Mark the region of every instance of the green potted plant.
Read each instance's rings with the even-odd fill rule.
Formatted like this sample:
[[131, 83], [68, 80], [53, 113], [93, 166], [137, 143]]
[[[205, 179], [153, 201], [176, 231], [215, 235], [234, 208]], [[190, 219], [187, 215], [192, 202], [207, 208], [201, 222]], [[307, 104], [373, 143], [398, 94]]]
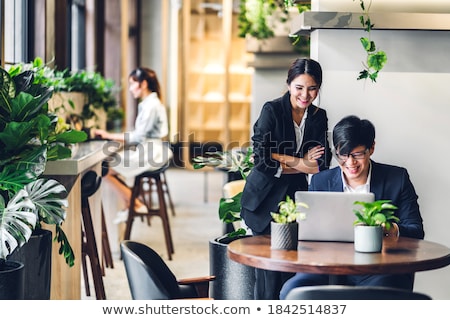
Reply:
[[99, 117], [96, 111], [100, 110], [107, 112], [112, 107], [117, 107], [117, 101], [115, 96], [118, 90], [115, 84], [111, 79], [107, 79], [98, 72], [94, 72], [83, 70], [81, 70], [70, 74], [65, 78], [66, 90], [72, 92], [82, 92], [86, 94], [87, 100], [83, 107], [81, 114], [84, 120], [92, 119], [98, 123]]
[[391, 200], [376, 200], [378, 201], [368, 202], [356, 201], [354, 205], [359, 205], [360, 209], [354, 209], [354, 212], [357, 218], [354, 222], [355, 228], [354, 246], [356, 251], [363, 252], [380, 252], [382, 248], [383, 232], [383, 228], [390, 230], [392, 222], [399, 222], [399, 218], [395, 214], [396, 206], [391, 203]]
[[65, 120], [48, 111], [48, 101], [53, 93], [53, 87], [48, 87], [34, 82], [34, 72], [30, 70], [18, 73], [16, 69], [11, 69], [11, 73], [0, 67], [0, 249], [0, 271], [6, 263], [8, 257], [28, 242], [33, 233], [42, 229], [43, 224], [55, 226], [55, 239], [60, 245], [60, 252], [70, 267], [74, 264], [74, 253], [62, 228], [66, 215], [65, 209], [67, 202], [65, 198], [66, 191], [63, 185], [53, 179], [46, 179], [41, 176], [45, 169], [47, 161], [67, 158], [71, 156], [71, 145], [85, 140], [88, 136], [83, 132], [73, 130], [66, 124]]
[[300, 211], [300, 207], [308, 208], [307, 204], [300, 202], [296, 202], [287, 195], [285, 200], [279, 203], [279, 212], [271, 212], [272, 219], [271, 224], [271, 248], [273, 249], [296, 250], [298, 242], [298, 221], [306, 219], [306, 214]]
[[11, 75], [16, 75], [25, 71], [31, 71], [34, 75], [34, 83], [43, 85], [48, 87], [52, 87], [54, 92], [61, 95], [64, 93], [81, 93], [85, 96], [82, 104], [78, 109], [70, 97], [65, 99], [61, 96], [57, 104], [52, 111], [57, 112], [61, 111], [64, 114], [69, 114], [76, 113], [79, 118], [84, 122], [90, 121], [94, 125], [98, 127], [102, 126], [103, 119], [110, 108], [117, 107], [117, 102], [116, 95], [119, 89], [116, 85], [113, 80], [103, 77], [99, 72], [80, 70], [73, 72], [67, 69], [61, 71], [50, 67], [40, 57], [36, 57], [34, 60], [28, 63], [19, 63], [11, 67], [8, 71]]

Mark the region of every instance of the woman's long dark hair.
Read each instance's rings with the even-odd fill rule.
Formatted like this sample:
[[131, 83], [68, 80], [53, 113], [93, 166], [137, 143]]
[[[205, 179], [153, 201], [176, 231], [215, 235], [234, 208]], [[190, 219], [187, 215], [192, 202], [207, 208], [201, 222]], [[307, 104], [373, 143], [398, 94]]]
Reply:
[[297, 58], [291, 65], [288, 71], [288, 75], [286, 81], [288, 85], [298, 76], [303, 74], [307, 74], [311, 76], [315, 80], [318, 87], [320, 88], [322, 83], [322, 69], [320, 65], [317, 61], [311, 59], [303, 58]]
[[142, 83], [144, 80], [147, 81], [148, 87], [152, 92], [156, 92], [157, 95], [160, 100], [161, 98], [161, 91], [159, 82], [155, 71], [151, 69], [144, 67], [138, 67], [138, 68], [134, 70], [130, 73], [129, 78], [130, 78], [137, 82]]

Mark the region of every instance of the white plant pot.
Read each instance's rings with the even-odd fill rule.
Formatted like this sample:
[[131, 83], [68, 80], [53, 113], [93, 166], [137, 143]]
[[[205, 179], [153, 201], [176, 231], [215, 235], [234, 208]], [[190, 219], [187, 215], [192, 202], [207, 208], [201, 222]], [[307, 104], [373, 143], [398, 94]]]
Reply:
[[382, 247], [383, 235], [383, 230], [381, 226], [374, 226], [356, 225], [354, 229], [354, 247], [356, 251], [361, 252], [371, 253], [376, 252], [381, 252]]

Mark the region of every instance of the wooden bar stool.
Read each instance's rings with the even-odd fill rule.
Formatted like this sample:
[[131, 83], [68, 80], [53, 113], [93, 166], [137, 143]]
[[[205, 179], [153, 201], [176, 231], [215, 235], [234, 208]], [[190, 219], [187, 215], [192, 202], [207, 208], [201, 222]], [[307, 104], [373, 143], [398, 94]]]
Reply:
[[105, 300], [106, 297], [103, 280], [103, 273], [98, 253], [90, 208], [89, 201], [89, 197], [93, 195], [98, 189], [101, 183], [101, 177], [97, 175], [95, 171], [89, 171], [84, 174], [81, 181], [82, 191], [82, 264], [86, 295], [90, 297], [90, 291], [86, 258], [87, 256], [89, 258], [94, 285], [97, 300]]
[[162, 176], [162, 180], [161, 178], [163, 189], [164, 191], [167, 196], [167, 197], [172, 215], [173, 216], [175, 216], [175, 210], [174, 206], [169, 190], [167, 183], [167, 180], [166, 175], [164, 170], [161, 175]]
[[[112, 253], [110, 245], [106, 222], [105, 217], [103, 205], [102, 203], [101, 208], [102, 231], [102, 274], [105, 275], [105, 267], [108, 268], [114, 268]], [[109, 170], [109, 167], [106, 162], [102, 162], [102, 169], [101, 173], [102, 177], [106, 176]]]
[[[174, 252], [174, 247], [171, 232], [165, 195], [166, 192], [164, 186], [164, 174], [169, 166], [169, 162], [163, 167], [153, 171], [147, 171], [135, 177], [134, 184], [131, 191], [131, 196], [124, 237], [124, 240], [130, 240], [131, 231], [134, 219], [137, 217], [146, 218], [149, 223], [152, 216], [157, 216], [161, 218], [164, 232], [168, 256], [168, 260], [172, 260], [172, 255]], [[146, 208], [146, 212], [137, 212], [136, 209], [137, 198]]]
[[102, 260], [102, 272], [105, 276], [104, 267], [109, 268], [114, 268], [114, 266], [111, 249], [109, 241], [108, 233], [105, 218], [103, 207], [103, 204], [102, 207], [102, 255], [103, 253]]

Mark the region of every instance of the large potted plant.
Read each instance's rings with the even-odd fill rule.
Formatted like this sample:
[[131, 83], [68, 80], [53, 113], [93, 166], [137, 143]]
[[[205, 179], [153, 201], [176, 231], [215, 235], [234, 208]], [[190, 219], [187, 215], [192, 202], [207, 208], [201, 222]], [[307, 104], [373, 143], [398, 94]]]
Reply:
[[[14, 68], [9, 72], [0, 67], [0, 275], [3, 267], [9, 263], [11, 255], [21, 256], [18, 252], [30, 239], [33, 234], [39, 233], [44, 225], [55, 225], [55, 239], [60, 245], [60, 252], [69, 266], [73, 266], [75, 257], [69, 242], [62, 228], [66, 215], [65, 209], [67, 202], [65, 198], [66, 191], [63, 185], [53, 179], [46, 179], [42, 177], [47, 161], [62, 159], [71, 156], [71, 145], [85, 140], [88, 136], [83, 132], [73, 130], [66, 124], [65, 120], [48, 111], [48, 101], [52, 95], [53, 88], [35, 82], [35, 73], [31, 70], [20, 72]], [[27, 278], [28, 271], [39, 269], [35, 265], [27, 267], [25, 262], [25, 283], [29, 283], [33, 280]], [[7, 288], [1, 288], [0, 296], [6, 292]]]
[[[227, 232], [223, 235], [209, 241], [210, 267], [210, 274], [217, 278], [210, 285], [210, 297], [219, 300], [252, 300], [254, 297], [254, 292], [255, 272], [253, 267], [246, 266], [233, 261], [227, 255], [228, 244], [237, 239], [248, 236], [246, 229], [241, 227]], [[206, 167], [214, 167], [231, 172], [239, 172], [244, 181], [253, 167], [253, 155], [252, 148], [248, 148], [244, 151], [207, 152], [204, 156], [198, 156], [192, 159], [194, 169], [200, 169]], [[242, 192], [239, 192], [231, 197], [223, 197], [220, 199], [218, 212], [220, 221], [225, 224], [230, 226], [241, 221], [240, 213]]]
[[354, 243], [355, 250], [359, 252], [380, 252], [382, 248], [383, 236], [383, 228], [390, 230], [392, 222], [398, 222], [399, 218], [395, 214], [396, 206], [392, 204], [390, 200], [376, 200], [378, 201], [368, 202], [356, 201], [354, 205], [359, 205], [360, 209], [354, 209], [354, 212], [357, 218], [354, 223], [355, 226]]

